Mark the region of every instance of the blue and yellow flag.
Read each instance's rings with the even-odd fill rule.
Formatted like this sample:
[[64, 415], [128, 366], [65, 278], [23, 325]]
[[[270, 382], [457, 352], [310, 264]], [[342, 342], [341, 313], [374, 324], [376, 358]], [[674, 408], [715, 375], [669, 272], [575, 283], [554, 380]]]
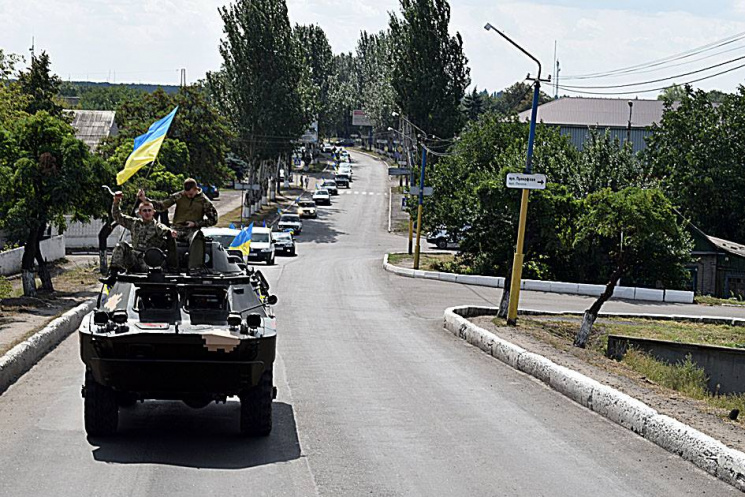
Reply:
[[244, 255], [248, 255], [250, 252], [250, 247], [253, 225], [253, 221], [249, 226], [241, 231], [234, 239], [230, 244], [229, 248], [233, 249], [237, 249], [241, 251]]
[[174, 110], [165, 117], [152, 124], [146, 133], [136, 138], [134, 142], [134, 148], [127, 160], [124, 168], [117, 175], [117, 184], [121, 185], [137, 172], [142, 167], [155, 160], [173, 119], [178, 109], [178, 105]]

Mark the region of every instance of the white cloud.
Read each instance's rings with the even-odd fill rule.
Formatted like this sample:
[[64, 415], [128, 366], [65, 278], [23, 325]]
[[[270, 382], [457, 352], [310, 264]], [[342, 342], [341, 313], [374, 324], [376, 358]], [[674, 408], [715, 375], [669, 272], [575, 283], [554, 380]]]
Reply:
[[[693, 48], [745, 30], [745, 0], [731, 0], [721, 12], [703, 17], [680, 11], [662, 13], [649, 9], [642, 11], [563, 7], [529, 0], [451, 0], [452, 30], [462, 34], [474, 85], [492, 90], [501, 89], [535, 72], [534, 64], [494, 33], [485, 31], [482, 26], [488, 21], [504, 31], [542, 60], [545, 74], [552, 72], [554, 40], [557, 40], [563, 75], [602, 71], [644, 62]], [[177, 84], [179, 79], [178, 68], [186, 67], [191, 81], [204, 76], [205, 72], [220, 67], [218, 47], [223, 25], [217, 11], [227, 0], [0, 0], [0, 28], [2, 48], [10, 52], [27, 54], [32, 35], [36, 38], [37, 49], [46, 49], [52, 57], [53, 67], [63, 78], [104, 80], [112, 78], [115, 70], [117, 81], [144, 81]], [[389, 11], [398, 11], [398, 0], [287, 0], [291, 23], [319, 24], [325, 31], [335, 52], [354, 50], [360, 31], [376, 32], [387, 27]], [[703, 87], [732, 91], [743, 79], [744, 71], [701, 83]]]

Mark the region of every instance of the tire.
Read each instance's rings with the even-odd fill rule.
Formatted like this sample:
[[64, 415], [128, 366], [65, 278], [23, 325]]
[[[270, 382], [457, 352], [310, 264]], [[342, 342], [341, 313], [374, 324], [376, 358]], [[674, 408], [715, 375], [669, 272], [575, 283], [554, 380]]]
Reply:
[[438, 239], [436, 244], [439, 249], [447, 249], [447, 240], [443, 239]]
[[96, 382], [93, 377], [92, 373], [86, 372], [85, 382], [84, 415], [84, 421], [86, 433], [91, 437], [112, 435], [116, 432], [118, 424], [118, 415], [119, 407], [116, 393], [113, 389], [104, 386]]
[[240, 430], [243, 435], [255, 437], [262, 436], [268, 436], [272, 429], [272, 404], [274, 391], [272, 370], [267, 369], [262, 375], [258, 384], [254, 387], [244, 391], [239, 395], [241, 404]]

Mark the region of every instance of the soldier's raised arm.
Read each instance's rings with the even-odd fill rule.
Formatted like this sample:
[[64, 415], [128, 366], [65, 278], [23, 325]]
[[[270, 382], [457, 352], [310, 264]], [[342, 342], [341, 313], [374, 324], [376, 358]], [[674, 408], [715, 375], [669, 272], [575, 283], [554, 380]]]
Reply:
[[132, 217], [122, 214], [120, 206], [120, 202], [123, 196], [121, 191], [115, 193], [112, 205], [112, 216], [116, 223], [131, 231], [133, 224], [136, 219]]
[[159, 212], [163, 212], [166, 211], [180, 199], [183, 195], [182, 191], [174, 193], [165, 199], [160, 201], [156, 200], [149, 199], [145, 194], [144, 190], [141, 189], [138, 193], [138, 198], [142, 201], [147, 201], [153, 204], [154, 209]]

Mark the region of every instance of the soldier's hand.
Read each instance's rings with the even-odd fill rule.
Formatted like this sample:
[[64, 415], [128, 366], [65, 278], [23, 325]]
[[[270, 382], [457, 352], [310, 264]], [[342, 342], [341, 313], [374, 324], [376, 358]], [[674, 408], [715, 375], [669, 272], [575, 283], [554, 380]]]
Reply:
[[187, 221], [186, 224], [187, 227], [189, 228], [193, 228], [197, 226], [195, 222], [191, 221]]
[[146, 197], [144, 189], [139, 189], [137, 196], [140, 201], [143, 202], [146, 200]]
[[170, 231], [172, 238], [177, 238], [178, 234], [179, 233], [175, 230], [172, 230]]
[[122, 191], [118, 191], [114, 193], [114, 202], [117, 203], [123, 198], [123, 193]]

